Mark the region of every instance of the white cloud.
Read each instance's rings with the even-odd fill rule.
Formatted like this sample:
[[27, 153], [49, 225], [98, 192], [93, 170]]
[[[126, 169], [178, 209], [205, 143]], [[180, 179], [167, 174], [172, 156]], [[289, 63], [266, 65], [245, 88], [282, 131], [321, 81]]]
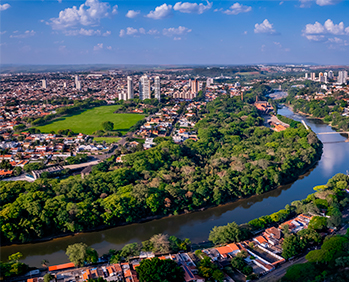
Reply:
[[341, 1], [339, 0], [316, 0], [316, 4], [320, 6], [334, 5], [338, 3], [339, 2]]
[[87, 30], [83, 28], [79, 29], [81, 30], [74, 30], [64, 31], [63, 33], [67, 36], [76, 36], [81, 35], [86, 36], [101, 35], [101, 31], [99, 30], [95, 30], [91, 29]]
[[254, 32], [257, 33], [275, 34], [276, 32], [274, 28], [273, 30], [273, 24], [272, 24], [266, 19], [260, 24], [256, 23], [255, 26]]
[[109, 50], [112, 50], [112, 47], [110, 46], [105, 47]]
[[[146, 30], [143, 28], [141, 28], [137, 29], [132, 27], [128, 27], [127, 26], [126, 31], [124, 29], [120, 30], [120, 32], [119, 36], [122, 37], [127, 36], [125, 35], [134, 36], [138, 36], [142, 34], [144, 35], [147, 34]], [[148, 34], [150, 34], [149, 32], [151, 31], [149, 31]]]
[[154, 11], [150, 11], [148, 15], [146, 15], [146, 17], [154, 19], [163, 19], [171, 16], [172, 14], [172, 5], [167, 5], [165, 2], [163, 5], [156, 7]]
[[323, 35], [305, 35], [306, 38], [311, 41], [317, 41], [315, 42], [323, 41], [325, 40], [325, 36]]
[[37, 33], [33, 30], [28, 30], [26, 31], [22, 34], [18, 34], [18, 31], [14, 31], [13, 33], [15, 34], [10, 35], [10, 38], [27, 38], [35, 35]]
[[114, 5], [112, 10], [112, 14], [114, 15], [118, 13], [118, 5]]
[[325, 29], [330, 33], [336, 35], [340, 35], [344, 34], [344, 23], [342, 22], [341, 21], [338, 25], [334, 24], [332, 20], [328, 19], [324, 24]]
[[95, 46], [94, 46], [93, 50], [96, 51], [103, 49], [103, 43], [99, 43]]
[[300, 8], [309, 8], [314, 1], [315, 0], [299, 0], [301, 4], [300, 3]]
[[135, 35], [139, 33], [138, 29], [136, 29], [132, 27], [127, 27], [127, 29], [126, 34], [129, 35]]
[[156, 35], [160, 33], [159, 31], [155, 29], [152, 29], [147, 32], [149, 35]]
[[97, 0], [85, 0], [87, 1], [78, 8], [75, 5], [71, 8], [67, 8], [64, 10], [60, 11], [58, 18], [51, 18], [49, 23], [53, 29], [62, 29], [75, 26], [79, 24], [86, 26], [95, 24], [99, 23], [100, 19], [104, 18], [109, 16], [110, 4], [105, 2], [100, 2]]
[[6, 33], [8, 31], [2, 31], [1, 33], [0, 31], [0, 35], [2, 35]]
[[349, 27], [345, 28], [343, 21], [338, 24], [334, 24], [332, 20], [328, 19], [323, 26], [320, 22], [316, 22], [313, 24], [308, 24], [306, 25], [304, 30], [303, 31], [303, 36], [305, 36], [308, 40], [313, 41], [323, 41], [326, 39], [326, 35], [344, 35], [345, 33], [349, 34]]
[[138, 16], [140, 13], [140, 11], [130, 10], [129, 10], [126, 15], [126, 17], [130, 18], [134, 18]]
[[201, 14], [208, 10], [212, 8], [212, 1], [211, 3], [207, 1], [207, 5], [205, 5], [202, 3], [199, 4], [195, 3], [183, 2], [178, 2], [174, 5], [173, 9], [176, 11], [178, 11], [184, 13], [194, 13]]
[[181, 37], [175, 37], [173, 38], [176, 42], [177, 41], [181, 40]]
[[301, 4], [300, 5], [301, 8], [307, 8], [311, 7], [312, 4], [315, 3], [320, 6], [334, 5], [342, 1], [340, 0], [299, 0]]
[[228, 9], [222, 12], [228, 15], [236, 15], [240, 13], [244, 13], [248, 12], [252, 10], [252, 7], [243, 5], [238, 3], [235, 3]]
[[106, 36], [107, 36], [111, 35], [111, 31], [107, 31], [101, 35]]
[[10, 8], [11, 6], [7, 3], [3, 4], [0, 4], [0, 11], [4, 11]]
[[168, 28], [163, 29], [163, 35], [172, 37], [173, 36], [184, 35], [192, 31], [192, 30], [182, 26], [177, 27], [179, 28]]

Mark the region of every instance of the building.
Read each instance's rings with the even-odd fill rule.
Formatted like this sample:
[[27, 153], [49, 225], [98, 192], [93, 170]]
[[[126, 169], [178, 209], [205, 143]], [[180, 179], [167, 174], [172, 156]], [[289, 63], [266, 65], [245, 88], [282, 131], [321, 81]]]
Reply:
[[132, 77], [128, 76], [127, 79], [127, 97], [128, 101], [129, 99], [133, 99], [134, 97], [134, 91]]
[[311, 73], [311, 80], [315, 81], [316, 79], [316, 74], [315, 73]]
[[141, 100], [150, 99], [150, 83], [149, 79], [147, 75], [143, 75], [140, 79], [139, 84], [139, 97]]
[[305, 73], [305, 79], [308, 79], [308, 73]]
[[340, 71], [338, 72], [337, 83], [341, 85], [342, 84], [346, 84], [347, 80], [347, 75], [348, 77], [347, 71]]
[[159, 100], [160, 102], [161, 97], [161, 93], [160, 78], [159, 76], [156, 76], [154, 80], [155, 96], [155, 98]]
[[123, 91], [118, 94], [118, 99], [121, 100], [127, 100], [127, 94]]
[[43, 79], [42, 82], [42, 88], [45, 89], [47, 88], [47, 84], [45, 79]]
[[319, 74], [319, 82], [325, 82], [325, 78], [323, 73], [321, 71]]
[[79, 76], [77, 75], [75, 75], [75, 86], [79, 80]]
[[328, 73], [328, 79], [331, 79], [331, 81], [334, 77], [333, 71], [331, 69]]
[[79, 90], [81, 89], [81, 83], [78, 79], [76, 82], [76, 89]]
[[207, 78], [206, 87], [209, 87], [212, 83], [213, 85], [214, 81], [213, 78]]

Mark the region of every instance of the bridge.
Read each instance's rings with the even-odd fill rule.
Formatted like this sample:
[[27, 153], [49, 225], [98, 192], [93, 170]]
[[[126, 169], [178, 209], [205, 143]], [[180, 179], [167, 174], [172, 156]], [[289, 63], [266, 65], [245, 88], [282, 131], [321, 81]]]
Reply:
[[349, 132], [321, 132], [317, 134], [319, 135], [334, 134], [347, 134], [349, 137]]

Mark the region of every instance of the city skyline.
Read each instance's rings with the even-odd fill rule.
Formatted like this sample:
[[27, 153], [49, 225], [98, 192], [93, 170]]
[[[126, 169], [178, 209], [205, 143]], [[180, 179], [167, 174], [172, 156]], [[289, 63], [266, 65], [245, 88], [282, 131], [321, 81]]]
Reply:
[[1, 3], [1, 64], [97, 64], [101, 63], [124, 64], [226, 64], [289, 63], [349, 64], [349, 56], [345, 56], [349, 49], [349, 22], [347, 16], [349, 9], [349, 1], [320, 0], [314, 1], [203, 1], [189, 2], [167, 1], [102, 1], [97, 0], [77, 1], [62, 1], [53, 2], [29, 2], [6, 1]]

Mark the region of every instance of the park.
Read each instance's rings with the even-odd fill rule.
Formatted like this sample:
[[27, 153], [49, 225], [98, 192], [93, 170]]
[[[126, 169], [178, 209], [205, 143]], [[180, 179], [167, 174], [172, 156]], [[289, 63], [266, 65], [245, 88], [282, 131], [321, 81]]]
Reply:
[[102, 123], [106, 121], [111, 121], [114, 125], [114, 130], [120, 132], [124, 134], [128, 132], [130, 127], [132, 127], [138, 121], [144, 118], [144, 115], [136, 114], [117, 114], [113, 113], [121, 106], [117, 105], [110, 106], [103, 106], [97, 107], [87, 110], [75, 115], [64, 116], [54, 120], [48, 124], [36, 127], [43, 133], [48, 133], [52, 131], [57, 132], [59, 130], [71, 129], [74, 133], [81, 133], [91, 135], [98, 130], [102, 130]]

